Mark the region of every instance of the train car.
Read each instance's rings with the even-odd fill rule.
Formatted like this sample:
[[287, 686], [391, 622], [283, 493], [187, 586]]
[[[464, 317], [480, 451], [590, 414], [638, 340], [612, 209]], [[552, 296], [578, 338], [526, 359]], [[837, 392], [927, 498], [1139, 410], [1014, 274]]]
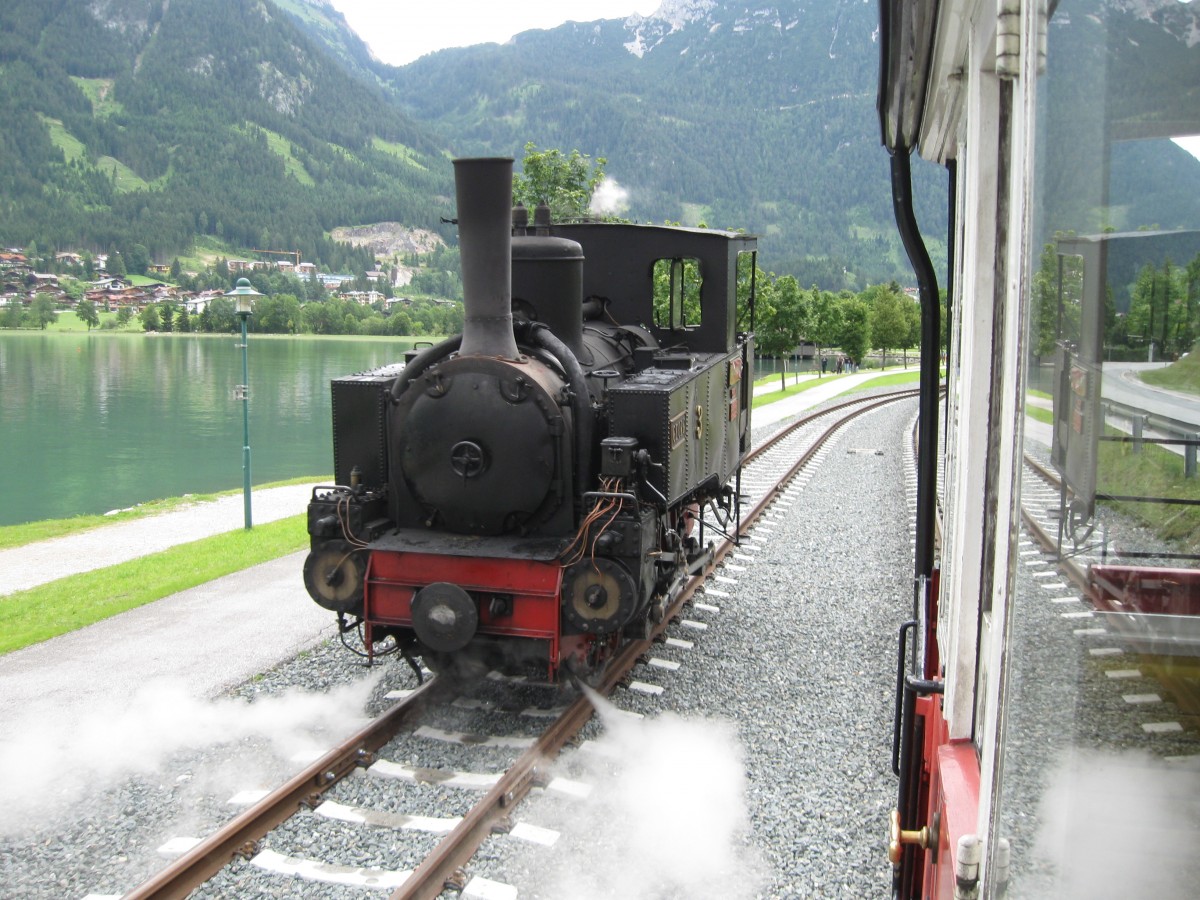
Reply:
[[752, 323], [756, 240], [752, 236], [715, 230], [600, 223], [553, 224], [546, 209], [512, 209], [512, 159], [456, 160], [455, 166], [465, 312], [463, 334], [410, 355], [403, 362], [332, 383], [335, 485], [315, 489], [307, 514], [312, 548], [304, 566], [305, 583], [315, 602], [337, 614], [343, 633], [360, 628], [368, 655], [388, 647], [452, 677], [469, 678], [491, 668], [535, 672], [554, 681], [567, 671], [584, 676], [598, 671], [627, 637], [644, 636], [688, 575], [710, 559], [711, 530], [736, 527], [741, 464], [749, 449], [753, 336], [738, 325], [740, 291], [744, 318]]
[[[944, 404], [938, 405], [936, 378], [922, 383], [913, 616], [898, 625], [895, 768], [899, 795], [887, 840], [894, 897], [1193, 897], [1200, 882], [1200, 495], [1195, 474], [1200, 405], [1186, 387], [1155, 388], [1146, 372], [1196, 352], [1200, 279], [1200, 77], [1200, 3], [1167, 0], [881, 0], [879, 111], [884, 145], [890, 154], [896, 219], [919, 281], [925, 330], [923, 376], [936, 369], [940, 287], [927, 247], [935, 241], [947, 250], [945, 306], [949, 313]], [[913, 212], [912, 154], [944, 167], [949, 227], [945, 234], [922, 235]], [[1186, 361], [1170, 369], [1186, 382]]]

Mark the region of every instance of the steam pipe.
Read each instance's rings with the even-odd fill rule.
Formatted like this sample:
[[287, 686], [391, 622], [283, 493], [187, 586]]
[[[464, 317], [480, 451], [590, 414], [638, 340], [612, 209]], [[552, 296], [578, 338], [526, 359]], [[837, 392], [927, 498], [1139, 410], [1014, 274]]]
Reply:
[[416, 354], [405, 366], [393, 384], [391, 390], [392, 402], [396, 403], [412, 381], [433, 364], [459, 350], [462, 340], [462, 335], [454, 335], [435, 345], [425, 348]]
[[511, 260], [512, 158], [475, 158], [454, 160], [464, 303], [464, 325], [460, 354], [466, 356], [485, 356], [516, 360], [519, 355], [512, 328], [511, 295], [512, 264]]
[[544, 323], [522, 322], [517, 324], [523, 342], [545, 350], [558, 361], [566, 373], [571, 395], [571, 405], [574, 421], [576, 452], [576, 481], [585, 491], [592, 485], [591, 458], [593, 434], [593, 417], [588, 387], [584, 370], [569, 347], [556, 337]]

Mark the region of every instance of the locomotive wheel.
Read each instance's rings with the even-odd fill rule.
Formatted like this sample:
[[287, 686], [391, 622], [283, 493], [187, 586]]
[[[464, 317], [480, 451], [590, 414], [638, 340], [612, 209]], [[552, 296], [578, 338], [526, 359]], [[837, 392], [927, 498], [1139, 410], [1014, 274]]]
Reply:
[[310, 552], [305, 561], [303, 572], [304, 583], [310, 595], [319, 605], [334, 612], [361, 616], [363, 607], [366, 560], [363, 553], [345, 541], [336, 540], [326, 542]]

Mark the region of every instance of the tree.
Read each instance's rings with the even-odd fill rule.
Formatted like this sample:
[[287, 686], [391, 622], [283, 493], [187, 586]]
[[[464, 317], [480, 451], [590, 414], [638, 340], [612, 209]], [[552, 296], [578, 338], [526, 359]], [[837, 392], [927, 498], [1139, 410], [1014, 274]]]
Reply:
[[387, 319], [388, 325], [388, 332], [393, 335], [400, 336], [406, 336], [413, 334], [413, 324], [411, 319], [407, 313], [402, 309], [394, 309]]
[[142, 311], [139, 316], [144, 331], [149, 332], [155, 332], [160, 330], [162, 325], [157, 304], [148, 304]]
[[181, 333], [190, 333], [192, 330], [192, 324], [186, 304], [180, 306], [175, 325], [177, 331]]
[[542, 203], [549, 205], [553, 219], [558, 220], [583, 218], [588, 215], [592, 196], [604, 177], [605, 158], [599, 157], [593, 162], [591, 157], [574, 150], [566, 157], [558, 148], [537, 152], [535, 142], [525, 144], [522, 171], [513, 176], [513, 199], [531, 209]]
[[25, 308], [23, 302], [18, 298], [10, 297], [5, 307], [3, 318], [3, 326], [7, 328], [11, 328], [15, 329], [20, 327], [25, 314]]
[[87, 299], [83, 299], [78, 302], [76, 309], [76, 314], [79, 319], [86, 324], [89, 331], [99, 324], [99, 314], [93, 301]]
[[[919, 301], [905, 295], [904, 313], [908, 323], [908, 331], [900, 347], [904, 353], [903, 364], [907, 369], [907, 351], [911, 348], [920, 346], [922, 333], [922, 309]], [[940, 316], [944, 318], [945, 310], [943, 305], [940, 309]], [[941, 327], [945, 328], [944, 323], [940, 323]]]
[[856, 297], [850, 297], [840, 301], [840, 312], [841, 324], [838, 342], [845, 355], [851, 359], [856, 366], [861, 365], [870, 344], [870, 311], [866, 303]]
[[[819, 290], [814, 284], [810, 290], [809, 305], [809, 319], [806, 337], [815, 343], [819, 361], [821, 348], [838, 343], [842, 324], [841, 310], [837, 297], [832, 293]], [[818, 361], [818, 374], [820, 371], [820, 366]]]
[[215, 297], [210, 303], [206, 310], [210, 318], [212, 331], [220, 333], [233, 332], [238, 325], [233, 301], [227, 297]]
[[106, 270], [111, 277], [123, 277], [127, 275], [127, 272], [124, 260], [119, 252], [114, 252], [109, 255]]
[[55, 306], [55, 301], [52, 295], [44, 293], [37, 293], [30, 309], [31, 317], [38, 327], [42, 330], [55, 321], [57, 317]]
[[[794, 277], [790, 275], [777, 278], [772, 276], [759, 281], [763, 289], [759, 307], [760, 313], [756, 327], [756, 342], [762, 355], [786, 358], [792, 354], [808, 326], [808, 305], [807, 298]], [[786, 387], [785, 371], [781, 371], [781, 389]]]
[[294, 334], [301, 321], [301, 308], [298, 300], [293, 294], [276, 294], [256, 298], [253, 319], [256, 331], [267, 333]]
[[905, 311], [905, 305], [911, 306], [896, 283], [886, 285], [878, 285], [868, 289], [859, 297], [870, 306], [870, 332], [872, 345], [882, 353], [882, 369], [886, 369], [886, 357], [888, 349], [897, 348], [907, 343], [911, 328], [911, 322]]
[[170, 333], [174, 330], [174, 308], [169, 300], [164, 300], [161, 304], [161, 310], [160, 314], [162, 326], [162, 331]]
[[1055, 234], [1056, 240], [1045, 244], [1040, 258], [1039, 269], [1034, 275], [1032, 288], [1036, 335], [1035, 356], [1046, 357], [1053, 353], [1057, 341], [1077, 342], [1079, 338], [1083, 281], [1082, 258], [1076, 255], [1062, 255], [1061, 260], [1062, 289], [1060, 298], [1059, 282], [1060, 274], [1060, 257], [1057, 251], [1057, 238], [1073, 234], [1060, 232]]

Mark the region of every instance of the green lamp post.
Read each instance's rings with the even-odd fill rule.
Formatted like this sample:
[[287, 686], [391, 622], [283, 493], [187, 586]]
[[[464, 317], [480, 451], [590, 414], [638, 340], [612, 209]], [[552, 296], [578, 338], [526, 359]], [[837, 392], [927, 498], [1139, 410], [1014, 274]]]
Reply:
[[235, 387], [235, 398], [242, 400], [243, 410], [243, 480], [244, 502], [244, 527], [248, 530], [252, 528], [251, 498], [251, 454], [249, 442], [249, 420], [248, 409], [249, 397], [248, 374], [248, 338], [247, 323], [252, 311], [253, 297], [263, 296], [253, 289], [248, 279], [240, 278], [232, 291], [224, 295], [234, 299], [236, 313], [241, 321], [242, 383]]

